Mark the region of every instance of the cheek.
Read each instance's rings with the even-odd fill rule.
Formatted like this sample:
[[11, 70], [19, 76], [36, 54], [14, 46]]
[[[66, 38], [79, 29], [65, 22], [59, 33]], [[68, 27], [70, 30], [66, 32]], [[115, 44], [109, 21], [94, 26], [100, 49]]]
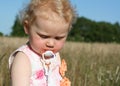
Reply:
[[32, 45], [36, 52], [37, 50], [37, 52], [41, 51], [41, 50], [45, 45], [43, 44], [45, 44], [43, 40], [39, 39], [35, 38], [37, 39], [34, 38], [32, 42]]
[[56, 44], [56, 48], [58, 51], [62, 48], [63, 48], [65, 41], [61, 41], [63, 42], [59, 42]]
[[37, 40], [37, 42], [38, 48], [42, 48], [45, 47], [45, 41], [43, 40], [39, 40], [41, 39]]

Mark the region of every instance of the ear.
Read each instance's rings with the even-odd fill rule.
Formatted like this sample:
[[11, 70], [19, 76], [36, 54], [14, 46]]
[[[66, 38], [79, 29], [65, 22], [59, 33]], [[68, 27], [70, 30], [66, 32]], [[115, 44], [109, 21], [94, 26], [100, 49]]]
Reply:
[[26, 20], [25, 19], [23, 26], [24, 26], [24, 30], [26, 34], [29, 34], [29, 22]]

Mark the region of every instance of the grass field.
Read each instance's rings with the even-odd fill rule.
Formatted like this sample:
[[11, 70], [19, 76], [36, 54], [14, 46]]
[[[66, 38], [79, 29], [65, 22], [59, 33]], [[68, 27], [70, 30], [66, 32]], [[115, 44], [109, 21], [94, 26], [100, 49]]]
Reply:
[[[70, 42], [66, 42], [65, 46], [64, 47], [60, 52], [61, 53], [61, 57], [65, 59], [67, 61], [68, 69], [67, 74], [66, 72], [67, 77], [69, 77], [72, 83], [72, 86], [120, 86], [120, 44], [110, 43], [112, 44], [96, 43], [82, 43]], [[27, 41], [26, 38], [16, 38], [0, 37], [0, 86], [10, 86], [10, 77], [8, 67], [8, 58], [11, 52], [20, 46]]]

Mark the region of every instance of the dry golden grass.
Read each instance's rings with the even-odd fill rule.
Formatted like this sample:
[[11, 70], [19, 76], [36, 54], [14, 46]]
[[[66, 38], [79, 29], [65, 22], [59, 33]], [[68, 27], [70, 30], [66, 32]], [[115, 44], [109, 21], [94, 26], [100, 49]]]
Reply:
[[8, 67], [8, 58], [11, 53], [19, 46], [26, 42], [26, 39], [24, 38], [14, 38], [8, 37], [10, 38], [4, 37], [0, 37], [0, 86], [10, 86], [10, 79]]
[[70, 43], [68, 42], [61, 52], [62, 52], [62, 56], [67, 60], [69, 71], [68, 75], [70, 78], [72, 82], [72, 86], [120, 86], [120, 53], [120, 45], [116, 44], [109, 44], [91, 43]]
[[[68, 66], [67, 77], [69, 77], [72, 83], [72, 86], [120, 86], [120, 45], [118, 44], [112, 44], [94, 43], [80, 43], [70, 42], [66, 42], [65, 46], [64, 47], [60, 52], [61, 53], [61, 57], [65, 59], [67, 63]], [[10, 79], [8, 67], [8, 58], [11, 52], [23, 44], [26, 43], [27, 39], [25, 38], [14, 38], [0, 37], [0, 86], [10, 86]]]

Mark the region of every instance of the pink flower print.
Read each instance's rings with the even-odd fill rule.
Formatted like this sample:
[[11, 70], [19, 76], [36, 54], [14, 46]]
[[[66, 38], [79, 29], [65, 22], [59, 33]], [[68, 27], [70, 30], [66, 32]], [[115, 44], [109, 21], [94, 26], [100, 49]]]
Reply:
[[44, 70], [40, 70], [36, 72], [36, 79], [42, 79], [44, 76]]

